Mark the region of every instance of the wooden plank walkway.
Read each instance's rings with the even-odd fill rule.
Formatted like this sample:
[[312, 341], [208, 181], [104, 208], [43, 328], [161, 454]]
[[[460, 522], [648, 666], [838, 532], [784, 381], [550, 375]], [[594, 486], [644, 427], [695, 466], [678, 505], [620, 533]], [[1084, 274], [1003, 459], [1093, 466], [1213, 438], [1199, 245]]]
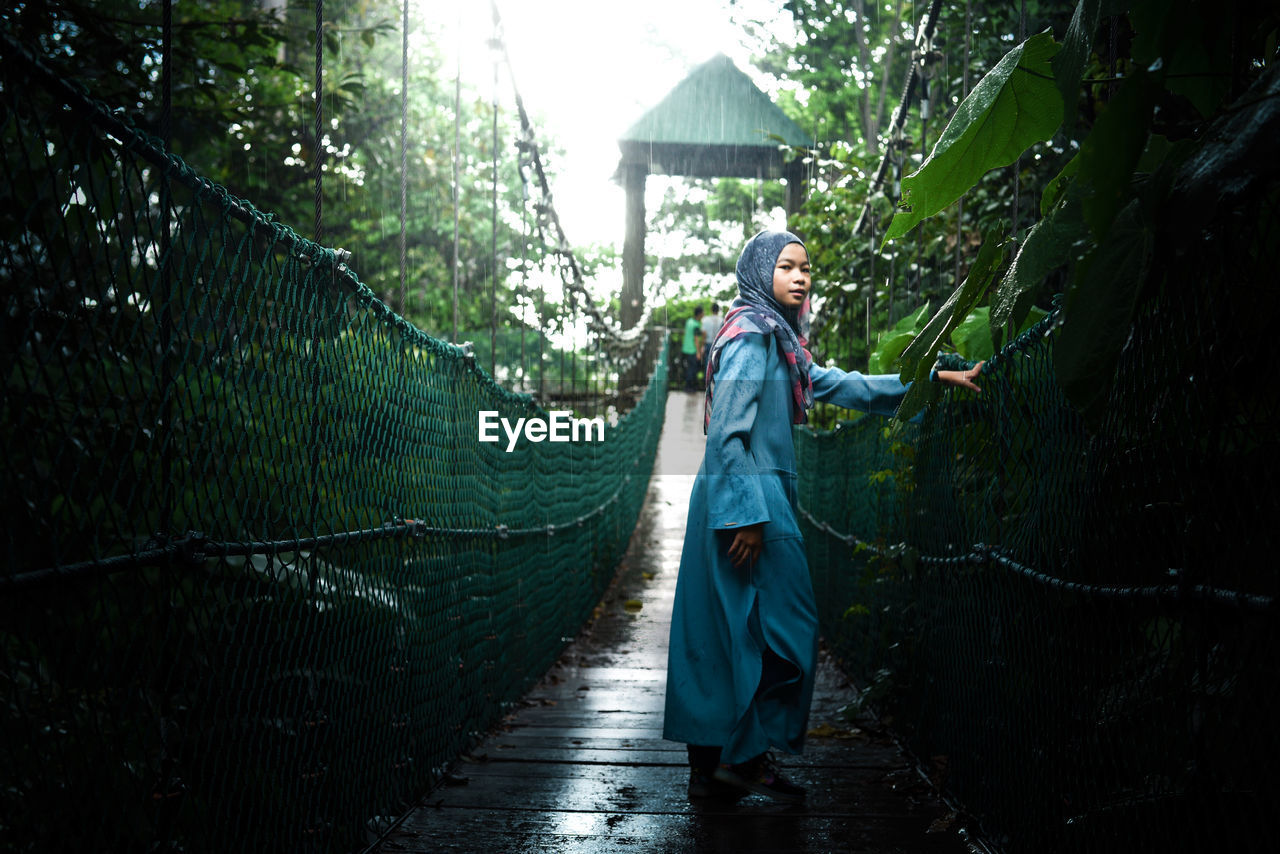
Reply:
[[753, 795], [731, 804], [691, 805], [686, 796], [688, 772], [684, 747], [661, 738], [669, 624], [690, 488], [702, 452], [701, 396], [671, 392], [655, 472], [641, 517], [618, 577], [585, 630], [514, 714], [456, 766], [451, 782], [432, 791], [375, 850], [379, 852], [594, 852], [618, 850], [641, 852], [840, 852], [957, 854], [984, 850], [954, 815], [895, 746], [892, 737], [872, 719], [845, 721], [837, 711], [852, 700], [853, 687], [824, 656], [812, 708], [810, 740], [803, 757], [777, 756], [789, 776], [809, 790], [805, 806], [787, 806]]

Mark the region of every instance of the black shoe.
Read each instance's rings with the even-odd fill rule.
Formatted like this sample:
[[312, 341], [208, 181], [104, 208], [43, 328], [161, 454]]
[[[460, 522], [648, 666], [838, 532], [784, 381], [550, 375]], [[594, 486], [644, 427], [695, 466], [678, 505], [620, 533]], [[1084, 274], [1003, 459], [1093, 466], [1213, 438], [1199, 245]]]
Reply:
[[745, 793], [742, 789], [722, 782], [711, 773], [691, 768], [688, 789], [688, 797], [691, 801], [713, 799], [733, 800], [742, 797]]
[[744, 791], [754, 792], [784, 803], [802, 803], [805, 799], [805, 789], [789, 782], [780, 775], [769, 754], [765, 753], [748, 762], [737, 765], [720, 765], [716, 770], [714, 776], [717, 781]]

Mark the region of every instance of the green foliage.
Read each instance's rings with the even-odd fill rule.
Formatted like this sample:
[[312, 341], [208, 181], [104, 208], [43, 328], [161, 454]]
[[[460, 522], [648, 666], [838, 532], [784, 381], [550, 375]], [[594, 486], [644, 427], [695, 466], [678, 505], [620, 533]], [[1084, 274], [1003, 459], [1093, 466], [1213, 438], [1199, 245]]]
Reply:
[[1064, 264], [1072, 251], [1082, 251], [1086, 230], [1078, 203], [1054, 208], [1029, 231], [993, 296], [989, 314], [991, 327], [995, 329], [1003, 329], [1012, 322], [1027, 315], [1030, 309], [1026, 299], [1051, 272]]
[[1062, 100], [1049, 73], [1049, 63], [1059, 47], [1048, 32], [1035, 35], [1006, 54], [959, 106], [928, 158], [917, 171], [902, 180], [903, 208], [895, 216], [885, 236], [886, 242], [906, 234], [914, 225], [958, 200], [984, 174], [995, 168], [1011, 164], [1030, 144], [1047, 140], [1061, 123]]
[[[1063, 327], [1056, 353], [1055, 374], [1072, 401], [1090, 419], [1098, 416], [1139, 298], [1153, 273], [1157, 237], [1166, 207], [1176, 196], [1180, 165], [1196, 151], [1195, 142], [1174, 140], [1192, 134], [1208, 139], [1205, 128], [1231, 120], [1223, 106], [1230, 93], [1241, 94], [1265, 69], [1267, 33], [1276, 33], [1276, 13], [1265, 15], [1249, 2], [1230, 3], [1212, 16], [1192, 0], [1176, 3], [1140, 2], [1124, 5], [1078, 0], [1059, 56], [1048, 32], [1033, 37], [1007, 53], [956, 112], [929, 160], [902, 184], [913, 208], [897, 215], [885, 239], [888, 243], [974, 188], [989, 169], [1029, 153], [1032, 143], [1065, 134], [1078, 152], [1045, 186], [1040, 207], [1043, 218], [1030, 229], [997, 287], [989, 309], [991, 340], [998, 343], [1007, 329], [1024, 325], [1046, 280], [1060, 274], [1064, 282]], [[959, 327], [984, 298], [977, 289], [1000, 272], [1001, 260], [981, 254], [973, 272], [943, 305], [919, 340], [903, 352], [903, 378], [920, 378], [948, 332]], [[1109, 27], [1126, 26], [1129, 37], [1107, 61], [1118, 75], [1096, 84], [1086, 80], [1084, 121], [1075, 124], [1082, 100], [1075, 97], [1085, 74], [1103, 69], [1092, 47], [1104, 17]]]
[[[456, 117], [464, 144], [459, 159], [458, 326], [463, 329], [490, 329], [495, 301], [499, 325], [508, 326], [520, 256], [535, 270], [542, 266], [546, 248], [526, 235], [535, 214], [526, 208], [516, 164], [512, 110], [498, 105], [498, 150], [493, 150], [494, 107], [489, 99], [463, 88], [459, 114], [455, 116], [453, 77], [446, 72], [437, 46], [443, 25], [429, 20], [415, 22], [409, 65], [405, 169], [401, 169], [401, 4], [396, 0], [327, 5], [324, 11], [322, 133], [315, 138], [315, 9], [310, 3], [290, 3], [277, 13], [243, 0], [203, 0], [174, 6], [171, 149], [202, 174], [307, 237], [315, 237], [317, 169], [321, 178], [319, 242], [353, 252], [352, 264], [380, 297], [420, 328], [449, 339], [454, 323], [453, 236], [453, 143]], [[161, 134], [161, 5], [130, 0], [37, 0], [0, 13], [6, 31], [35, 50], [58, 71], [153, 135]], [[403, 291], [401, 282], [400, 203], [402, 188], [407, 199]], [[493, 167], [497, 158], [498, 206], [494, 240]]]
[[1093, 37], [1104, 15], [1115, 15], [1117, 10], [1105, 9], [1103, 5], [1121, 7], [1119, 0], [1085, 0], [1077, 4], [1065, 34], [1061, 51], [1053, 59], [1053, 76], [1061, 94], [1064, 112], [1064, 125], [1069, 128], [1074, 125], [1077, 113], [1079, 86], [1081, 78], [1091, 56]]
[[[820, 298], [811, 344], [819, 358], [853, 368], [863, 367], [884, 331], [923, 308], [931, 311], [961, 282], [976, 258], [984, 233], [1016, 213], [1018, 229], [1031, 225], [1033, 208], [1024, 200], [1036, 198], [1043, 183], [1073, 154], [1061, 137], [1041, 145], [1015, 168], [995, 169], [966, 193], [962, 211], [953, 206], [943, 215], [923, 219], [907, 236], [885, 244], [882, 238], [896, 207], [895, 175], [919, 171], [951, 111], [1015, 44], [1020, 8], [1025, 8], [1027, 32], [1065, 31], [1074, 5], [1070, 0], [1029, 0], [1024, 4], [991, 4], [946, 0], [939, 15], [932, 50], [922, 65], [932, 116], [923, 119], [919, 100], [926, 86], [918, 81], [900, 138], [888, 134], [889, 116], [898, 104], [916, 30], [928, 6], [906, 2], [824, 2], [803, 0], [778, 4], [780, 11], [791, 15], [799, 37], [790, 44], [776, 15], [742, 21], [761, 45], [760, 68], [781, 78], [779, 104], [819, 137], [818, 151], [810, 160], [807, 204], [790, 225], [805, 237], [815, 269], [816, 292]], [[1028, 303], [1047, 306], [1056, 284], [1047, 280], [1030, 289]], [[885, 186], [870, 185], [886, 149], [891, 157]], [[1053, 82], [1018, 72], [1036, 92]]]
[[978, 304], [985, 295], [1007, 254], [1007, 240], [1001, 236], [1002, 228], [987, 234], [978, 256], [963, 284], [942, 305], [922, 331], [903, 352], [901, 358], [903, 366], [900, 376], [903, 382], [913, 383], [898, 411], [898, 418], [909, 419], [939, 392], [937, 386], [927, 381], [934, 357], [950, 338], [952, 333]]
[[923, 306], [915, 312], [901, 319], [892, 328], [881, 334], [868, 359], [868, 371], [875, 374], [890, 373], [902, 352], [923, 329], [927, 316], [928, 306]]
[[785, 0], [780, 9], [791, 16], [802, 37], [794, 44], [784, 44], [777, 39], [777, 19], [764, 19], [745, 22], [749, 31], [759, 36], [767, 51], [760, 63], [763, 69], [804, 85], [807, 94], [806, 127], [820, 126], [827, 139], [860, 146], [873, 146], [894, 105], [884, 91], [897, 85], [905, 60], [905, 50], [900, 41], [912, 28], [913, 4], [906, 0], [883, 2], [859, 0], [834, 5], [828, 0]]
[[[680, 246], [680, 254], [654, 255], [651, 241], [647, 263], [649, 269], [661, 271], [661, 295], [667, 300], [666, 311], [668, 315], [678, 314], [682, 303], [719, 301], [723, 307], [737, 295], [734, 272], [738, 254], [749, 237], [772, 220], [772, 213], [783, 204], [784, 188], [774, 181], [751, 181], [731, 178], [709, 179], [677, 178], [667, 179], [651, 176], [650, 181], [665, 180], [667, 184], [660, 207], [649, 218], [648, 230], [651, 235], [660, 236], [661, 246]], [[655, 316], [661, 316], [663, 310], [661, 298], [655, 302]]]

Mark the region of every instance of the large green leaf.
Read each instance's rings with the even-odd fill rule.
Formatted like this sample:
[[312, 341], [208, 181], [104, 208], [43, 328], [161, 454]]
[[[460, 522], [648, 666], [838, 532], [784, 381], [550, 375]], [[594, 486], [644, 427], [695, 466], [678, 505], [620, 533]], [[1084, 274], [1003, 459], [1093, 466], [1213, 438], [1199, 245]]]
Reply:
[[1104, 238], [1117, 212], [1133, 195], [1130, 180], [1147, 143], [1148, 132], [1158, 88], [1151, 76], [1139, 68], [1120, 88], [1102, 111], [1089, 134], [1084, 140], [1077, 158], [1080, 162], [1075, 181], [1081, 186], [1084, 218], [1097, 239]]
[[951, 341], [958, 353], [966, 359], [977, 361], [985, 360], [991, 357], [994, 351], [994, 346], [990, 331], [990, 306], [980, 306], [973, 309], [969, 314], [952, 332]]
[[927, 316], [928, 308], [927, 302], [915, 312], [899, 320], [892, 328], [881, 335], [868, 359], [868, 371], [874, 374], [891, 372], [901, 353], [906, 348], [919, 332]]
[[1041, 206], [1041, 215], [1046, 217], [1064, 196], [1066, 189], [1070, 186], [1075, 174], [1079, 169], [1081, 159], [1078, 153], [1062, 168], [1058, 174], [1047, 183], [1042, 193]]
[[909, 232], [916, 224], [953, 203], [990, 170], [1010, 164], [1031, 145], [1050, 138], [1062, 123], [1063, 101], [1052, 75], [1050, 61], [1060, 47], [1047, 31], [1031, 37], [1007, 53], [962, 102], [930, 154], [918, 170], [902, 180], [904, 209], [896, 214], [886, 234], [885, 242]]
[[1122, 210], [1111, 227], [1108, 238], [1078, 264], [1064, 302], [1062, 327], [1054, 346], [1055, 373], [1063, 391], [1088, 421], [1095, 421], [1101, 414], [1110, 389], [1120, 352], [1127, 338], [1138, 293], [1144, 280], [1152, 243], [1151, 234], [1141, 226], [1139, 202], [1135, 199]]
[[1065, 35], [1061, 51], [1051, 60], [1056, 81], [1064, 100], [1064, 124], [1069, 127], [1074, 124], [1080, 95], [1079, 86], [1082, 75], [1091, 53], [1093, 36], [1096, 31], [1101, 15], [1103, 0], [1079, 0]]
[[900, 359], [903, 367], [900, 377], [904, 383], [913, 383], [896, 414], [897, 418], [908, 419], [923, 407], [931, 397], [936, 396], [936, 389], [927, 379], [938, 350], [950, 337], [953, 330], [961, 324], [986, 293], [997, 272], [1005, 260], [1007, 241], [1006, 235], [1008, 223], [1001, 221], [985, 235], [984, 242], [964, 281], [942, 305], [924, 329], [904, 351]]
[[1081, 251], [1087, 231], [1082, 215], [1082, 206], [1077, 199], [1072, 198], [1053, 209], [1029, 231], [992, 299], [991, 330], [1003, 329], [1012, 321], [1020, 326], [1030, 307], [1029, 294], [1052, 271], [1072, 259]]
[[[1142, 67], [1158, 66], [1164, 76], [1164, 84], [1169, 91], [1186, 98], [1202, 118], [1210, 117], [1230, 90], [1232, 75], [1216, 72], [1234, 65], [1239, 36], [1233, 34], [1236, 24], [1228, 24], [1238, 13], [1233, 4], [1212, 4], [1190, 0], [1136, 0], [1130, 4], [1129, 22], [1135, 33], [1132, 49], [1133, 62]], [[1167, 100], [1161, 107], [1167, 108], [1173, 101]]]
[[[963, 358], [973, 361], [984, 361], [991, 358], [996, 351], [995, 339], [992, 333], [994, 329], [1003, 329], [1003, 326], [993, 326], [990, 321], [990, 306], [980, 306], [973, 309], [951, 334], [951, 341], [955, 349]], [[1010, 340], [1043, 318], [1048, 312], [1033, 305], [1027, 309], [1010, 337]]]
[[1064, 99], [1064, 124], [1068, 127], [1074, 126], [1080, 95], [1080, 82], [1092, 52], [1093, 41], [1099, 24], [1104, 18], [1121, 13], [1127, 4], [1121, 0], [1079, 0], [1065, 34], [1061, 51], [1052, 59], [1052, 67], [1058, 88]]
[[902, 354], [904, 369], [902, 377], [904, 383], [920, 375], [919, 365], [924, 365], [923, 371], [926, 375], [938, 348], [948, 339], [952, 330], [964, 320], [985, 294], [996, 272], [1005, 259], [1007, 239], [1001, 236], [1001, 229], [1008, 224], [1002, 221], [985, 236], [983, 244], [964, 281], [941, 306], [920, 334]]

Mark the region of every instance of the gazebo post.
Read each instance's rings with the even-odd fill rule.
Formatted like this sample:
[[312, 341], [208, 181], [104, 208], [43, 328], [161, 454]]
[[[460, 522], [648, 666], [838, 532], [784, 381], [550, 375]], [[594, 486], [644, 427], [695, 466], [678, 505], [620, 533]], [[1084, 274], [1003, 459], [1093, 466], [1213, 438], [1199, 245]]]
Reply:
[[[647, 164], [631, 162], [621, 166], [625, 197], [625, 230], [622, 261], [623, 271], [623, 280], [620, 298], [620, 319], [623, 328], [631, 328], [641, 317], [644, 305], [645, 245], [646, 228], [645, 187], [648, 170]], [[621, 383], [626, 386], [644, 383], [645, 377], [637, 374], [638, 368], [633, 368]]]
[[645, 163], [627, 163], [622, 166], [625, 195], [625, 230], [623, 252], [623, 284], [621, 298], [621, 322], [624, 327], [629, 328], [638, 320], [642, 313], [644, 301], [643, 283], [645, 271], [645, 238], [646, 234], [645, 187], [648, 169]]

